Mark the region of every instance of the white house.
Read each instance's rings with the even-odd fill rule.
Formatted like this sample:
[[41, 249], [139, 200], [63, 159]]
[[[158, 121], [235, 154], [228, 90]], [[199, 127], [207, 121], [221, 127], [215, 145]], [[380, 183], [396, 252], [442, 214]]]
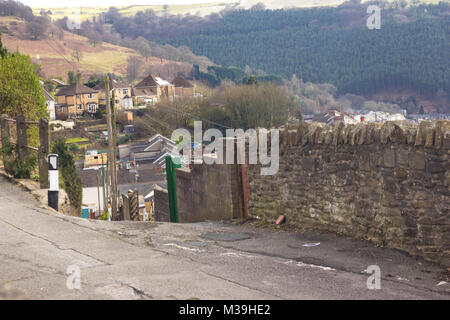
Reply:
[[46, 101], [46, 104], [47, 110], [49, 114], [49, 120], [52, 121], [56, 119], [55, 106], [55, 100], [44, 88], [43, 90]]

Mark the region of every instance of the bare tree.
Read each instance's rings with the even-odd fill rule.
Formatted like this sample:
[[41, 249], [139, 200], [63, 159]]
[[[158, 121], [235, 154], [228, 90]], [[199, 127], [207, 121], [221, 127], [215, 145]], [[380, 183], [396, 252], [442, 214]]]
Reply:
[[30, 22], [27, 22], [26, 27], [26, 31], [32, 38], [32, 39], [36, 40], [40, 38], [44, 38], [47, 30], [48, 28], [48, 21], [44, 19], [36, 19]]
[[129, 56], [127, 60], [128, 64], [127, 65], [127, 76], [128, 80], [132, 83], [133, 82], [139, 77], [143, 62], [142, 59], [136, 56]]
[[57, 36], [59, 40], [63, 40], [64, 38], [64, 31], [63, 29], [58, 27], [56, 33]]
[[81, 60], [83, 56], [82, 52], [77, 48], [75, 48], [72, 54], [72, 57], [79, 63]]
[[146, 39], [142, 37], [138, 37], [136, 40], [137, 44], [136, 45], [136, 50], [144, 57], [146, 62], [147, 62], [149, 57], [152, 55], [152, 51], [151, 47], [149, 43]]

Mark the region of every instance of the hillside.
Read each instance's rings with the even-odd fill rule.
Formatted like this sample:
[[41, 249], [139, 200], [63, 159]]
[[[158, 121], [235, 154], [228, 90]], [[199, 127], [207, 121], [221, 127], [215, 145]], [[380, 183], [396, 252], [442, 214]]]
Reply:
[[[166, 14], [183, 15], [189, 14], [194, 15], [205, 16], [212, 13], [217, 13], [223, 10], [236, 9], [249, 9], [260, 2], [264, 4], [267, 9], [296, 8], [309, 8], [314, 7], [337, 6], [343, 3], [344, 0], [251, 0], [224, 0], [216, 2], [210, 1], [204, 1], [207, 3], [162, 6], [164, 5], [143, 5], [121, 6], [115, 6], [123, 17], [133, 17], [138, 11], [152, 10], [158, 15]], [[51, 19], [55, 21], [64, 17], [72, 15], [72, 8], [54, 6], [56, 7], [32, 7], [34, 15], [39, 15], [42, 10], [51, 12], [49, 15]], [[108, 11], [109, 7], [81, 7], [81, 21], [92, 20], [93, 17]], [[419, 3], [432, 3], [437, 4], [440, 0], [415, 0]], [[406, 0], [407, 3], [411, 3], [413, 0]], [[387, 2], [392, 2], [396, 0], [390, 0]], [[361, 2], [367, 2], [367, 0]]]
[[[116, 6], [116, 7], [121, 15], [128, 17], [134, 16], [139, 11], [152, 10], [157, 14], [195, 14], [203, 16], [214, 12], [218, 12], [229, 6], [233, 6], [236, 1], [225, 0], [220, 2], [215, 2], [191, 5], [171, 5], [166, 8], [162, 5], [143, 5], [121, 6]], [[50, 10], [52, 12], [48, 15], [53, 21], [72, 15], [73, 9], [68, 7], [32, 7], [34, 15], [39, 15], [42, 10], [46, 11]], [[96, 7], [94, 6], [90, 7], [80, 7], [81, 21], [91, 20], [95, 16], [97, 16], [103, 12], [108, 11], [109, 7]]]
[[426, 6], [398, 9], [387, 8], [383, 9], [382, 25], [380, 30], [371, 30], [366, 27], [367, 14], [365, 5], [347, 4], [334, 8], [325, 8], [282, 10], [243, 10], [231, 12], [218, 21], [193, 31], [189, 30], [175, 37], [160, 39], [161, 42], [176, 45], [187, 45], [196, 55], [205, 55], [219, 65], [245, 67], [281, 75], [288, 78], [294, 74], [306, 81], [317, 83], [331, 83], [337, 87], [340, 93], [371, 94], [388, 89], [412, 89], [418, 93], [432, 97], [441, 89], [450, 94], [450, 76], [448, 72], [450, 65], [450, 43], [447, 38], [450, 33], [450, 8], [446, 2], [436, 6]]
[[[36, 40], [30, 40], [25, 31], [25, 23], [20, 19], [13, 17], [0, 17], [0, 30], [2, 30], [2, 41], [4, 45], [8, 50], [13, 51], [17, 49], [22, 53], [28, 54], [32, 58], [33, 62], [39, 62], [41, 65], [41, 71], [45, 77], [58, 77], [66, 78], [68, 70], [76, 69], [80, 70], [85, 78], [94, 73], [106, 73], [110, 72], [122, 76], [126, 76], [127, 59], [131, 56], [141, 57], [135, 50], [103, 42], [92, 45], [87, 38], [65, 31], [61, 40], [56, 35], [50, 36], [46, 39]], [[175, 62], [153, 57], [149, 57], [145, 63], [145, 60], [140, 68], [142, 72], [151, 67], [156, 67], [160, 69], [165, 65], [170, 66], [177, 64], [182, 68], [190, 68], [190, 65], [180, 62]], [[81, 52], [81, 58], [79, 62], [72, 56], [76, 48]]]

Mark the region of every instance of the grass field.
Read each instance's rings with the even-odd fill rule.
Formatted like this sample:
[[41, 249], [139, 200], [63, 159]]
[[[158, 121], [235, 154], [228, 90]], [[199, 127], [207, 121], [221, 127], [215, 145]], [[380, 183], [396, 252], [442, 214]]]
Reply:
[[[215, 12], [219, 12], [229, 6], [239, 7], [248, 9], [259, 2], [263, 2], [268, 9], [289, 8], [295, 7], [300, 8], [327, 6], [336, 6], [342, 4], [345, 0], [222, 0], [222, 1], [199, 4], [181, 5], [173, 5], [166, 8], [161, 5], [136, 5], [124, 7], [117, 7], [121, 14], [128, 17], [133, 16], [139, 11], [144, 11], [149, 9], [153, 10], [156, 14], [194, 14], [203, 16]], [[71, 16], [74, 9], [65, 7], [49, 7], [45, 8], [39, 7], [32, 7], [34, 14], [38, 15], [41, 9], [49, 10], [53, 13], [49, 16], [54, 20], [60, 19], [66, 16]], [[108, 11], [108, 7], [94, 7], [80, 7], [81, 20], [84, 21], [100, 14], [100, 13]], [[444, 0], [416, 0], [420, 3], [427, 3], [436, 4]], [[415, 0], [405, 0], [410, 4]], [[362, 0], [363, 3], [371, 0]], [[387, 0], [393, 2], [396, 0]]]
[[[228, 5], [234, 1], [224, 0], [226, 1], [201, 4], [189, 5], [177, 5], [169, 6], [165, 9], [163, 5], [138, 5], [123, 7], [118, 7], [120, 13], [124, 16], [134, 16], [139, 11], [152, 10], [157, 14], [162, 14], [166, 13], [171, 14], [193, 14], [206, 15], [213, 12], [217, 12], [224, 9]], [[65, 16], [73, 16], [73, 8], [63, 7], [51, 7], [47, 8], [39, 7], [33, 7], [33, 13], [38, 16], [42, 9], [46, 10], [50, 10], [52, 14], [50, 16], [53, 21], [66, 17]], [[108, 11], [108, 7], [80, 7], [81, 21], [90, 20], [95, 16], [97, 16], [103, 12]]]
[[[41, 69], [45, 77], [61, 77], [66, 80], [68, 70], [77, 69], [81, 71], [86, 80], [92, 73], [104, 73], [111, 72], [121, 76], [126, 75], [127, 58], [130, 56], [140, 56], [137, 52], [131, 49], [106, 43], [98, 44], [94, 46], [90, 44], [87, 38], [71, 33], [65, 31], [63, 40], [56, 39], [56, 37], [43, 40], [29, 40], [25, 33], [25, 27], [24, 22], [16, 18], [10, 17], [0, 17], [0, 27], [7, 28], [9, 31], [2, 34], [2, 43], [8, 50], [13, 51], [17, 50], [30, 56], [33, 62], [39, 62], [41, 65]], [[155, 57], [151, 57], [142, 66], [142, 71], [146, 70], [150, 65], [160, 65], [169, 62]], [[73, 58], [73, 53], [75, 49], [81, 50], [82, 56], [79, 62]]]
[[90, 142], [90, 140], [86, 138], [78, 137], [74, 137], [76, 138], [70, 138], [66, 140], [66, 144], [81, 143], [86, 142]]

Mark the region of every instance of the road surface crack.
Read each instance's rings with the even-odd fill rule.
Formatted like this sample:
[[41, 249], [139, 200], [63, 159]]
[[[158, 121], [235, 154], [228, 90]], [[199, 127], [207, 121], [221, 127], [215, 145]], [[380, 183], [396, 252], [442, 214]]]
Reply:
[[0, 221], [16, 229], [33, 237], [36, 238], [40, 239], [50, 244], [59, 250], [64, 251], [70, 250], [94, 260], [104, 265], [111, 265], [111, 264], [98, 258], [92, 256], [88, 254], [84, 253], [72, 248], [64, 248], [59, 245], [53, 241], [52, 241], [41, 236], [36, 234], [34, 234], [19, 227], [5, 220], [0, 218]]

